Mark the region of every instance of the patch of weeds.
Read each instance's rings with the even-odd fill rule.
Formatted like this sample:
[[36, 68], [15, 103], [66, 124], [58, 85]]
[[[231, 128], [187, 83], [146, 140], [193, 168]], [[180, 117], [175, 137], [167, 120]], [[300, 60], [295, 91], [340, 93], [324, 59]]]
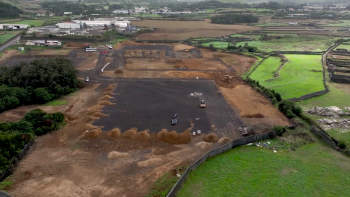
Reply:
[[178, 177], [175, 176], [169, 173], [165, 173], [161, 178], [157, 180], [151, 188], [151, 190], [147, 196], [145, 197], [162, 197], [167, 195], [167, 194], [178, 180]]
[[4, 181], [0, 182], [0, 190], [6, 190], [7, 187], [13, 184], [13, 182], [11, 181], [9, 181], [5, 179]]
[[64, 100], [54, 100], [49, 102], [43, 105], [47, 106], [55, 106], [66, 105], [68, 102]]

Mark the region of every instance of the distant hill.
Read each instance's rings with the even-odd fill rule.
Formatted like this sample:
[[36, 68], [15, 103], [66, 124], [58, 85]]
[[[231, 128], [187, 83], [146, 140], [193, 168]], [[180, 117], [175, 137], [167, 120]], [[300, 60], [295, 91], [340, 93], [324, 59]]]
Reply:
[[[244, 2], [249, 3], [260, 3], [264, 2], [273, 1], [286, 4], [294, 4], [311, 3], [329, 4], [332, 2], [334, 4], [350, 4], [350, 1], [348, 0], [243, 0]], [[224, 1], [226, 0], [222, 0]]]
[[18, 18], [19, 16], [19, 14], [23, 14], [23, 11], [20, 9], [16, 7], [11, 5], [11, 4], [0, 2], [0, 18]]

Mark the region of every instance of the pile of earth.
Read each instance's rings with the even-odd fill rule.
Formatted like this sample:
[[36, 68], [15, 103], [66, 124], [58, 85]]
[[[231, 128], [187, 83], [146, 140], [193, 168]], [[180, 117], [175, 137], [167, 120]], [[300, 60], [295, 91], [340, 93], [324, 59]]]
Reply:
[[[333, 106], [329, 106], [331, 107], [324, 107], [326, 108], [319, 107], [315, 107], [308, 110], [307, 111], [308, 113], [321, 116], [330, 117], [346, 116], [350, 116], [350, 112], [346, 112], [339, 108], [340, 107]], [[349, 110], [349, 107], [346, 107], [343, 109], [348, 110]]]

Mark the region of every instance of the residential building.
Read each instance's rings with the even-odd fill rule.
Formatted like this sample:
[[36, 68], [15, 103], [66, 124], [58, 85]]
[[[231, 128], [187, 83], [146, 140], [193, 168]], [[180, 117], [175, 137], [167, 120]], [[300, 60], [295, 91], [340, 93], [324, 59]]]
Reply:
[[124, 9], [126, 10], [115, 10], [111, 12], [114, 14], [129, 14], [129, 10]]
[[23, 24], [0, 24], [0, 29], [26, 29], [30, 26], [29, 25]]
[[81, 25], [82, 24], [72, 23], [58, 23], [57, 22], [56, 27], [64, 29], [78, 29], [82, 28]]

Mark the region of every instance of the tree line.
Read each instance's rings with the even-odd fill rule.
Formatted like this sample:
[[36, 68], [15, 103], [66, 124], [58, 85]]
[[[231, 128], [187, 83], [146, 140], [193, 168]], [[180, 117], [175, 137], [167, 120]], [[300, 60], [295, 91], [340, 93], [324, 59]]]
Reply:
[[18, 18], [20, 14], [23, 14], [23, 11], [20, 9], [16, 7], [11, 5], [11, 4], [0, 2], [0, 18]]
[[27, 144], [37, 136], [43, 135], [52, 131], [57, 130], [64, 124], [64, 116], [61, 112], [53, 113], [47, 113], [39, 109], [35, 109], [27, 113], [23, 119], [17, 122], [0, 122], [0, 172], [6, 171], [25, 146]]
[[223, 24], [228, 24], [245, 23], [256, 23], [259, 21], [259, 17], [249, 14], [227, 14], [223, 15], [219, 15], [211, 17], [211, 21], [212, 23]]
[[12, 109], [22, 105], [38, 104], [42, 104], [68, 94], [74, 91], [78, 88], [82, 86], [82, 82], [77, 79], [78, 71], [73, 66], [71, 61], [65, 58], [56, 58], [52, 59], [38, 59], [29, 63], [25, 62], [21, 62], [14, 66], [4, 66], [0, 67], [0, 113], [6, 110]]

